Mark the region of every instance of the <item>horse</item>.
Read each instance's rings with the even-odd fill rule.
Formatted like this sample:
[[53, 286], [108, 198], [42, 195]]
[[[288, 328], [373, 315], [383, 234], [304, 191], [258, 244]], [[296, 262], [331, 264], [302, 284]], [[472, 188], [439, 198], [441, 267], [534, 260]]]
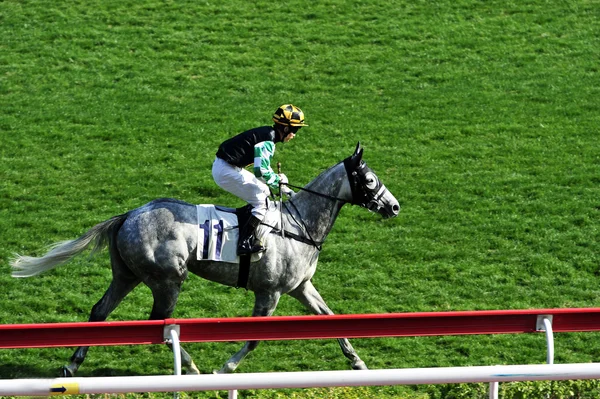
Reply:
[[[241, 264], [198, 260], [196, 254], [198, 243], [198, 224], [196, 206], [176, 199], [157, 199], [138, 208], [98, 224], [76, 239], [57, 243], [42, 257], [32, 257], [15, 254], [11, 262], [14, 277], [30, 277], [62, 265], [89, 247], [95, 252], [108, 247], [112, 271], [112, 280], [103, 297], [92, 307], [89, 322], [103, 321], [136, 286], [142, 282], [150, 288], [153, 296], [153, 304], [149, 319], [156, 320], [170, 318], [175, 308], [182, 285], [190, 272], [208, 280], [232, 287], [237, 287]], [[400, 204], [362, 159], [363, 150], [359, 142], [351, 156], [326, 170], [304, 187], [293, 186], [299, 191], [281, 204], [281, 218], [286, 234], [268, 234], [264, 242], [266, 249], [261, 259], [251, 264], [245, 288], [254, 292], [255, 300], [252, 316], [269, 316], [273, 314], [282, 295], [287, 294], [296, 299], [316, 315], [333, 314], [311, 282], [322, 246], [344, 204], [358, 205], [387, 218], [398, 216]], [[257, 347], [260, 341], [249, 341], [222, 366], [218, 373], [232, 373], [247, 355]], [[70, 360], [70, 364], [62, 367], [62, 377], [73, 377], [83, 362], [89, 347], [78, 347]], [[342, 352], [350, 360], [352, 369], [368, 369], [346, 338], [338, 340]], [[189, 374], [200, 373], [189, 354], [181, 347], [182, 368]]]

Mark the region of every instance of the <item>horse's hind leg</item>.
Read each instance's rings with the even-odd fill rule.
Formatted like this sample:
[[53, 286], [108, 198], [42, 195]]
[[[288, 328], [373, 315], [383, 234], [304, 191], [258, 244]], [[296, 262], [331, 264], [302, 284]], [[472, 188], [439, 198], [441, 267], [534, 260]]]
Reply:
[[[176, 305], [181, 288], [182, 281], [170, 281], [162, 281], [155, 284], [148, 284], [152, 292], [154, 301], [152, 311], [150, 316], [150, 320], [163, 320], [169, 318], [172, 314]], [[200, 374], [199, 370], [188, 353], [180, 345], [181, 361], [182, 367], [186, 369], [186, 374]], [[168, 343], [168, 347], [173, 350], [172, 344]]]
[[[271, 316], [276, 308], [280, 297], [280, 293], [262, 293], [264, 294], [255, 293], [255, 304], [252, 316]], [[260, 341], [247, 341], [242, 349], [232, 356], [223, 366], [218, 372], [219, 374], [224, 373], [230, 373], [234, 371], [242, 360], [252, 351], [257, 347]]]
[[[113, 280], [102, 298], [93, 306], [89, 319], [90, 322], [104, 321], [108, 316], [118, 305], [126, 295], [138, 285], [140, 281], [132, 275], [127, 278], [120, 276], [121, 278], [117, 278], [117, 275], [113, 275]], [[88, 351], [89, 347], [79, 347], [75, 352], [71, 358], [71, 362], [68, 366], [64, 366], [61, 374], [65, 377], [70, 377], [74, 376], [80, 366], [83, 362]]]
[[[334, 314], [328, 307], [316, 289], [310, 281], [306, 281], [293, 291], [289, 293], [290, 295], [298, 300], [315, 314], [320, 315], [332, 315]], [[348, 340], [342, 337], [338, 342], [344, 355], [352, 362], [352, 368], [356, 370], [366, 370], [367, 368], [364, 362], [359, 357], [354, 349]]]

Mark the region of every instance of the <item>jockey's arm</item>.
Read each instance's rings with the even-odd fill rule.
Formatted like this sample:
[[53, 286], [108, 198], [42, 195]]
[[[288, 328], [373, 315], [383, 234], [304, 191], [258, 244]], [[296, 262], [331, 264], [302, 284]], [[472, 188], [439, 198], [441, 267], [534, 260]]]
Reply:
[[254, 147], [254, 165], [253, 169], [255, 177], [263, 179], [270, 188], [277, 190], [279, 186], [280, 179], [279, 175], [274, 172], [271, 166], [271, 160], [275, 151], [275, 144], [271, 141], [266, 141], [256, 144]]

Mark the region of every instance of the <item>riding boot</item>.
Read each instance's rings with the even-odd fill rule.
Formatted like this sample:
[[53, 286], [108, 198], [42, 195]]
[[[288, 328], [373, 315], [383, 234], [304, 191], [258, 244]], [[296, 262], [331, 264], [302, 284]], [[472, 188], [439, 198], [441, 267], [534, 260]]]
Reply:
[[251, 214], [250, 218], [243, 228], [240, 231], [238, 244], [237, 255], [246, 255], [263, 251], [266, 250], [260, 242], [255, 242], [255, 236], [257, 227], [260, 225], [261, 220], [255, 216]]

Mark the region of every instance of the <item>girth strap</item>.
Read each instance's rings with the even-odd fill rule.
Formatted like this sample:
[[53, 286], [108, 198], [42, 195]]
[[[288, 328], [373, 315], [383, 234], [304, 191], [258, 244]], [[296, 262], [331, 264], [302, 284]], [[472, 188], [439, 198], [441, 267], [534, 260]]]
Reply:
[[[241, 255], [240, 257], [238, 279], [236, 286], [236, 288], [242, 288], [247, 289], [247, 287], [251, 262], [251, 254], [246, 255]], [[283, 234], [285, 238], [290, 238], [308, 245], [314, 246], [320, 251], [324, 242], [315, 242], [310, 239], [294, 233], [284, 230]], [[273, 234], [282, 235], [281, 231], [274, 228], [272, 228], [271, 233]]]
[[237, 283], [236, 288], [242, 288], [247, 289], [251, 259], [251, 253], [246, 255], [240, 255], [239, 270], [238, 279]]

